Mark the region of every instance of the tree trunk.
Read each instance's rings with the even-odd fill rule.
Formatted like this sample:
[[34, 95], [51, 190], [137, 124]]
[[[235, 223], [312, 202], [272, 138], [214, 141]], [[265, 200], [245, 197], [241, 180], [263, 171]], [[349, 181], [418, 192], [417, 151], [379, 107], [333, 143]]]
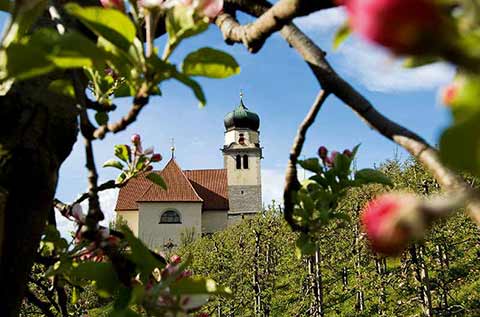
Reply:
[[0, 97], [0, 282], [2, 286], [0, 306], [0, 316], [17, 316], [20, 304], [26, 290], [27, 279], [33, 263], [35, 253], [51, 209], [57, 183], [59, 167], [71, 151], [77, 135], [77, 111], [73, 100], [51, 93], [47, 88], [53, 78], [45, 77], [14, 85], [7, 95]]
[[385, 310], [386, 304], [386, 283], [385, 278], [386, 280], [387, 265], [386, 258], [384, 257], [380, 257], [376, 256], [375, 261], [376, 269], [380, 279], [380, 288], [378, 298], [379, 302], [378, 307], [378, 315], [381, 316], [385, 316], [386, 314]]
[[259, 316], [261, 315], [262, 307], [261, 294], [259, 265], [260, 247], [260, 233], [256, 231], [254, 231], [255, 237], [255, 245], [254, 264], [253, 281], [253, 285], [255, 297], [255, 301], [254, 310], [255, 316]]
[[311, 283], [311, 288], [313, 295], [313, 300], [312, 304], [310, 308], [311, 316], [316, 317], [324, 317], [323, 292], [323, 282], [321, 269], [320, 262], [320, 254], [318, 246], [316, 248], [315, 254], [309, 258], [308, 262], [310, 279]]
[[[356, 296], [357, 300], [356, 309], [359, 313], [360, 312], [364, 311], [365, 307], [364, 293], [362, 285], [363, 280], [362, 267], [362, 258], [360, 240], [360, 229], [358, 221], [355, 225], [354, 234], [355, 234], [354, 247], [354, 253], [355, 257], [354, 262], [356, 273], [356, 289], [357, 287]], [[359, 208], [357, 208], [357, 215], [358, 217]]]
[[412, 245], [410, 249], [410, 253], [412, 258], [412, 263], [415, 268], [415, 274], [416, 278], [420, 285], [420, 294], [422, 302], [422, 314], [427, 317], [433, 317], [433, 312], [431, 296], [430, 284], [428, 274], [428, 269], [423, 259], [423, 247], [421, 246], [417, 249], [416, 245]]

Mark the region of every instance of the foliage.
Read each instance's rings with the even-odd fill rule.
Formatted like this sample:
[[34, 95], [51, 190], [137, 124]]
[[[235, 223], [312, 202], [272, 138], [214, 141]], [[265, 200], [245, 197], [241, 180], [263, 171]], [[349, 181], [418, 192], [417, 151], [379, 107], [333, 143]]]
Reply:
[[[432, 316], [475, 316], [479, 314], [478, 292], [479, 274], [476, 262], [480, 251], [477, 239], [478, 229], [464, 214], [444, 220], [430, 232], [424, 242], [419, 243], [396, 258], [385, 258], [370, 251], [368, 241], [363, 238], [358, 224], [360, 209], [372, 198], [385, 192], [389, 188], [373, 184], [367, 186], [350, 188], [340, 203], [352, 221], [346, 222], [343, 227], [330, 226], [322, 228], [322, 235], [317, 242], [320, 258], [318, 272], [314, 267], [316, 263], [314, 257], [308, 255], [297, 258], [294, 249], [299, 233], [292, 233], [283, 219], [280, 211], [272, 208], [253, 218], [247, 218], [243, 222], [224, 231], [199, 239], [190, 245], [182, 248], [181, 253], [191, 253], [194, 257], [191, 267], [194, 273], [220, 280], [231, 286], [235, 298], [219, 298], [209, 302], [202, 310], [214, 316], [226, 315], [245, 316], [314, 316], [317, 309], [315, 285], [321, 284], [323, 312], [325, 316], [422, 316], [426, 306], [431, 305]], [[405, 162], [387, 161], [379, 169], [390, 178], [396, 190], [424, 195], [434, 195], [440, 187], [418, 162], [409, 160]], [[430, 301], [421, 300], [423, 288], [429, 295]], [[428, 278], [421, 278], [419, 274], [423, 269]]]
[[350, 220], [350, 216], [340, 203], [346, 196], [348, 189], [374, 183], [391, 185], [389, 178], [379, 171], [374, 169], [364, 169], [352, 172], [352, 164], [358, 149], [358, 145], [351, 151], [346, 149], [342, 154], [335, 151], [328, 157], [328, 150], [322, 146], [319, 150], [319, 158], [311, 158], [299, 161], [299, 165], [314, 175], [303, 181], [299, 190], [294, 193], [294, 200], [296, 204], [293, 214], [294, 221], [304, 229], [296, 243], [297, 256], [314, 254], [316, 248], [315, 243], [323, 234], [323, 228], [330, 226], [339, 226], [344, 225], [346, 221]]

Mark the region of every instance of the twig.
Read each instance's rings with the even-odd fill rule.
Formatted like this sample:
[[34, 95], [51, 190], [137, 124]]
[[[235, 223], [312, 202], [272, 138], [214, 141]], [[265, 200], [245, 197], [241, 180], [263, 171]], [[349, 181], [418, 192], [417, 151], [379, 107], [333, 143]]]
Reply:
[[[402, 146], [421, 162], [434, 176], [442, 187], [450, 191], [463, 190], [470, 190], [469, 186], [457, 175], [441, 163], [435, 150], [422, 138], [413, 132], [387, 118], [377, 111], [370, 102], [334, 71], [325, 58], [325, 53], [301, 31], [293, 24], [288, 24], [281, 30], [281, 34], [291, 47], [296, 49], [307, 63], [323, 88], [334, 94], [356, 113], [371, 127], [387, 138]], [[260, 3], [252, 1], [228, 0], [228, 2], [244, 12], [257, 17], [262, 15], [270, 8], [270, 4]], [[476, 198], [470, 201], [467, 207], [473, 220], [480, 225], [480, 199]], [[236, 28], [241, 27], [231, 15], [228, 19], [230, 28]], [[225, 37], [235, 32], [224, 26], [220, 27]]]
[[55, 316], [50, 310], [50, 304], [46, 302], [44, 302], [38, 298], [36, 296], [32, 291], [28, 289], [26, 293], [26, 296], [28, 300], [29, 301], [40, 309], [45, 316], [50, 317], [55, 317]]
[[289, 223], [293, 230], [305, 232], [309, 230], [301, 226], [296, 223], [293, 218], [294, 204], [293, 199], [293, 195], [300, 187], [297, 175], [297, 170], [296, 165], [304, 144], [307, 132], [311, 125], [313, 124], [318, 113], [329, 94], [328, 92], [321, 90], [317, 96], [315, 101], [311, 107], [308, 113], [299, 127], [297, 134], [292, 147], [286, 173], [284, 192], [284, 214], [285, 220]]
[[143, 107], [147, 105], [149, 101], [148, 89], [145, 83], [139, 90], [128, 113], [124, 116], [118, 121], [114, 123], [100, 126], [93, 133], [93, 137], [97, 139], [103, 139], [108, 132], [117, 133], [124, 130], [132, 123], [136, 120]]
[[[102, 184], [97, 187], [97, 193], [101, 192], [106, 190], [119, 188], [123, 186], [124, 185], [123, 183], [119, 184], [117, 184], [113, 179]], [[87, 192], [85, 193], [84, 193], [71, 204], [71, 205], [78, 204], [89, 198], [89, 193]]]
[[87, 218], [87, 226], [92, 228], [97, 226], [98, 222], [104, 219], [103, 213], [100, 207], [98, 192], [98, 174], [96, 168], [91, 140], [84, 138], [85, 145], [86, 161], [86, 167], [88, 171], [88, 182], [89, 186], [88, 191], [89, 206]]
[[[251, 53], [255, 53], [259, 51], [265, 43], [266, 39], [286, 25], [291, 22], [293, 18], [307, 15], [313, 12], [337, 6], [334, 1], [327, 0], [317, 1], [295, 0], [280, 0], [267, 10], [252, 23], [246, 25], [235, 29], [229, 27], [230, 31], [226, 38], [232, 42], [243, 43]], [[216, 18], [215, 22], [222, 30], [222, 26], [226, 21], [227, 15], [221, 15]], [[266, 6], [268, 4], [264, 2]]]
[[65, 289], [59, 282], [58, 276], [54, 276], [54, 287], [57, 293], [58, 300], [61, 314], [62, 314], [62, 317], [68, 317], [69, 315], [67, 301], [68, 303], [68, 298]]
[[41, 281], [36, 280], [31, 276], [30, 276], [29, 280], [32, 284], [33, 283], [45, 293], [45, 296], [48, 300], [51, 305], [56, 308], [56, 310], [60, 312], [59, 306], [58, 305], [55, 301], [52, 295], [53, 295], [51, 290], [49, 290], [49, 288], [41, 283]]

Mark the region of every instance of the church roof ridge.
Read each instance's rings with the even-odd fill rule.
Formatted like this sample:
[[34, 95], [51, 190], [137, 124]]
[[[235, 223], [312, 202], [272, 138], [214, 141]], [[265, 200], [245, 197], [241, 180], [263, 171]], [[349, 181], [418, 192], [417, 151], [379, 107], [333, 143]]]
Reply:
[[168, 189], [165, 190], [152, 183], [144, 193], [137, 200], [137, 202], [173, 201], [203, 202], [203, 200], [197, 192], [186, 175], [179, 166], [175, 159], [172, 157], [166, 165], [161, 171], [154, 173], [159, 173], [164, 179]]
[[226, 168], [206, 168], [202, 169], [191, 169], [183, 170], [183, 172], [200, 171], [217, 171], [226, 170]]

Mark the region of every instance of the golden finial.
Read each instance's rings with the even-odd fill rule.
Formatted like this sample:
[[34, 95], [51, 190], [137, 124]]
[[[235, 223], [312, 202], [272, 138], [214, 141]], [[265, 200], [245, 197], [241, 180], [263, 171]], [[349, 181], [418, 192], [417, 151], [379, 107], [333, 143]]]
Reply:
[[174, 159], [175, 157], [175, 147], [174, 138], [171, 138], [171, 149], [170, 147], [171, 153], [171, 158]]

